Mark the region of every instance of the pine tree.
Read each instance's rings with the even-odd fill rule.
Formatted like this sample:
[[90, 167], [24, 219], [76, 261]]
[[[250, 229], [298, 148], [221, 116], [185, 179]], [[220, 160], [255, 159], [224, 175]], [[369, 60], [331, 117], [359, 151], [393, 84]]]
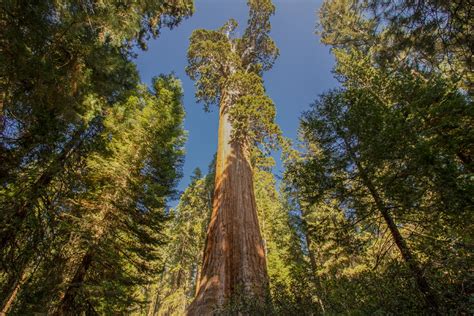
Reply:
[[171, 237], [169, 243], [164, 249], [164, 266], [158, 282], [149, 290], [150, 302], [147, 310], [148, 315], [182, 315], [190, 304], [196, 293], [199, 278], [206, 231], [212, 209], [213, 173], [211, 169], [207, 176], [203, 176], [199, 168], [196, 168], [191, 178], [192, 182], [181, 196], [179, 204], [171, 213], [172, 219], [167, 226], [167, 235]]
[[[311, 195], [310, 203], [327, 203], [326, 198], [313, 192], [333, 192], [331, 198], [341, 201], [349, 214], [356, 214], [359, 223], [365, 222], [375, 244], [386, 234], [380, 234], [380, 228], [389, 233], [413, 279], [426, 302], [424, 306], [410, 303], [406, 308], [430, 310], [434, 313], [465, 310], [468, 303], [463, 299], [464, 287], [468, 286], [464, 257], [469, 257], [463, 244], [469, 239], [461, 230], [465, 217], [469, 217], [470, 201], [468, 176], [471, 172], [472, 140], [469, 132], [472, 118], [468, 79], [469, 62], [465, 57], [465, 48], [458, 38], [468, 36], [462, 21], [465, 13], [456, 2], [449, 4], [430, 2], [416, 4], [406, 1], [387, 3], [376, 1], [334, 1], [325, 1], [320, 14], [322, 42], [331, 45], [337, 61], [335, 72], [343, 87], [342, 91], [334, 91], [320, 97], [311, 111], [303, 115], [302, 128], [307, 144], [314, 147], [300, 165], [304, 166], [298, 186], [299, 193]], [[391, 258], [384, 263], [377, 258], [377, 266], [389, 273], [399, 272], [397, 281], [402, 282], [406, 275]], [[458, 274], [440, 263], [445, 260], [457, 267]], [[449, 283], [439, 277], [444, 274], [451, 276]], [[372, 218], [377, 212], [383, 221]], [[393, 291], [384, 287], [383, 291], [394, 295]], [[312, 169], [313, 177], [304, 176]], [[437, 244], [437, 251], [428, 244]]]
[[[166, 216], [164, 209], [167, 199], [173, 191], [173, 187], [179, 176], [177, 172], [181, 163], [183, 139], [182, 122], [184, 113], [181, 102], [182, 92], [180, 82], [176, 79], [164, 76], [155, 79], [153, 95], [146, 91], [131, 97], [122, 106], [118, 105], [105, 122], [105, 129], [102, 135], [106, 140], [106, 150], [103, 155], [96, 155], [90, 158], [87, 171], [89, 179], [96, 186], [86, 192], [84, 197], [77, 198], [80, 214], [79, 224], [85, 231], [80, 235], [92, 234], [86, 239], [80, 241], [81, 245], [73, 245], [76, 249], [76, 253], [81, 253], [70, 277], [65, 280], [65, 289], [60, 295], [53, 314], [66, 314], [80, 309], [85, 302], [98, 311], [102, 309], [109, 312], [122, 308], [134, 302], [134, 286], [146, 283], [158, 270], [159, 265], [158, 248], [163, 242], [163, 220]], [[102, 296], [93, 289], [98, 286], [107, 289], [112, 300]]]
[[[433, 83], [419, 82], [412, 74], [387, 72], [373, 68], [361, 54], [336, 51], [338, 60], [337, 70], [344, 80], [345, 89], [324, 94], [315, 104], [312, 111], [306, 113], [302, 121], [302, 130], [306, 140], [314, 149], [308, 152], [307, 159], [301, 162], [302, 168], [294, 179], [303, 196], [309, 196], [309, 203], [327, 203], [336, 198], [346, 214], [354, 214], [369, 225], [369, 231], [376, 238], [382, 238], [378, 232], [371, 227], [381, 227], [389, 233], [419, 290], [426, 302], [424, 308], [434, 313], [440, 313], [439, 295], [434, 289], [438, 287], [443, 296], [449, 292], [438, 286], [447, 287], [442, 280], [431, 276], [437, 283], [431, 285], [429, 274], [438, 272], [426, 262], [422, 263], [424, 256], [416, 247], [423, 235], [443, 239], [447, 237], [463, 238], [456, 212], [468, 217], [469, 199], [464, 182], [459, 180], [467, 171], [462, 161], [457, 156], [456, 145], [448, 145], [435, 136], [440, 130], [423, 128], [426, 121], [422, 119], [425, 106], [429, 103], [433, 122], [437, 112], [434, 101], [447, 96], [441, 103], [454, 110], [459, 119], [452, 118], [450, 131], [454, 136], [467, 118], [468, 106], [464, 97], [451, 86], [438, 83], [434, 92]], [[455, 259], [462, 247], [445, 244], [444, 254]], [[467, 270], [461, 269], [465, 271], [458, 274], [456, 283], [462, 281]], [[461, 305], [465, 304], [457, 292], [456, 298]], [[412, 94], [401, 94], [410, 89], [417, 90]], [[384, 221], [380, 222], [373, 217], [375, 213]], [[459, 267], [464, 265], [462, 260], [455, 264]], [[443, 113], [438, 119], [448, 120]], [[449, 225], [441, 232], [442, 223]], [[431, 162], [426, 164], [428, 156]], [[333, 192], [328, 196], [324, 195], [328, 192]]]
[[473, 36], [470, 30], [471, 24], [469, 20], [469, 6], [460, 0], [450, 1], [389, 1], [371, 0], [367, 1], [359, 0], [326, 0], [322, 5], [318, 16], [321, 28], [317, 31], [321, 36], [322, 43], [338, 48], [355, 48], [371, 55], [379, 65], [384, 66], [396, 63], [400, 67], [407, 67], [421, 75], [429, 77], [432, 73], [443, 73], [447, 79], [453, 82], [459, 87], [465, 90], [472, 96], [473, 89], [472, 82], [473, 59], [471, 55]]
[[62, 251], [54, 256], [59, 260], [53, 264], [61, 272], [50, 280], [51, 267], [42, 266], [41, 273], [32, 275], [29, 283], [36, 286], [26, 288], [19, 298], [20, 302], [14, 310], [19, 313], [44, 312], [61, 315], [76, 311], [125, 311], [130, 306], [141, 303], [136, 293], [138, 287], [151, 282], [160, 267], [159, 249], [165, 240], [162, 231], [166, 215], [164, 211], [167, 199], [173, 194], [173, 188], [180, 174], [179, 168], [182, 162], [183, 131], [181, 126], [184, 113], [181, 102], [182, 92], [179, 81], [168, 76], [155, 79], [153, 94], [143, 87], [137, 88], [137, 92], [121, 103], [115, 105], [104, 121], [104, 128], [100, 134], [102, 149], [89, 156], [79, 173], [77, 186], [71, 189], [73, 193], [62, 206], [62, 215], [58, 227], [63, 229]]
[[255, 194], [259, 221], [264, 242], [268, 268], [270, 284], [273, 282], [281, 285], [285, 284], [287, 286], [287, 276], [289, 272], [283, 262], [283, 258], [288, 255], [285, 248], [288, 244], [290, 238], [288, 228], [288, 219], [282, 204], [282, 199], [276, 187], [276, 182], [272, 173], [272, 166], [274, 165], [273, 158], [260, 158], [254, 169], [254, 178]]
[[[84, 164], [87, 156], [98, 150], [98, 141], [104, 117], [113, 105], [126, 100], [138, 84], [138, 74], [131, 60], [133, 48], [136, 44], [145, 49], [145, 40], [151, 36], [156, 37], [162, 27], [173, 27], [193, 12], [192, 1], [150, 3], [138, 2], [129, 5], [64, 1], [44, 1], [26, 2], [4, 1], [0, 9], [2, 33], [0, 60], [1, 78], [0, 109], [1, 113], [0, 170], [0, 214], [2, 225], [0, 229], [1, 294], [2, 312], [6, 312], [12, 305], [22, 285], [42, 266], [46, 267], [48, 262], [55, 262], [62, 245], [68, 238], [70, 229], [60, 225], [61, 211], [77, 184], [78, 171]], [[125, 28], [122, 21], [128, 21]]]

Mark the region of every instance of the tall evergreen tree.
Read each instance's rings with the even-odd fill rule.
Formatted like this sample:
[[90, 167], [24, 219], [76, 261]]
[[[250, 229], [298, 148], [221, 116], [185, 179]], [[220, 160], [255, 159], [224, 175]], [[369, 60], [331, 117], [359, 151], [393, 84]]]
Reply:
[[304, 264], [303, 254], [301, 250], [301, 241], [298, 236], [297, 227], [294, 222], [294, 217], [291, 213], [289, 205], [285, 199], [285, 194], [279, 191], [273, 170], [275, 163], [272, 157], [266, 157], [260, 154], [254, 158], [254, 182], [256, 201], [259, 220], [265, 247], [269, 280], [270, 294], [272, 302], [271, 309], [267, 309], [268, 312], [285, 315], [288, 314], [301, 312], [301, 310], [296, 309], [295, 298], [299, 293], [295, 293], [295, 289], [304, 288], [302, 280], [298, 275], [300, 266]]
[[172, 212], [172, 217], [167, 229], [167, 233], [170, 237], [169, 243], [164, 249], [164, 266], [157, 283], [149, 290], [150, 302], [147, 313], [151, 315], [182, 315], [190, 304], [196, 293], [199, 278], [206, 231], [212, 209], [212, 196], [214, 175], [213, 164], [208, 176], [202, 176], [200, 169], [196, 169], [192, 177], [192, 182], [182, 195], [179, 204]]
[[[434, 129], [424, 129], [423, 109], [431, 98], [438, 98], [430, 83], [417, 86], [415, 77], [409, 84], [410, 74], [401, 81], [397, 75], [381, 74], [368, 64], [356, 65], [365, 59], [360, 55], [353, 59], [345, 59], [348, 55], [338, 55], [339, 61], [338, 70], [342, 74], [357, 73], [346, 82], [348, 89], [340, 92], [332, 92], [322, 96], [311, 111], [306, 114], [302, 122], [302, 129], [308, 142], [315, 148], [304, 162], [300, 175], [294, 178], [303, 195], [309, 195], [311, 203], [317, 202], [327, 204], [335, 198], [349, 216], [353, 213], [372, 227], [378, 223], [373, 216], [378, 213], [391, 237], [426, 303], [424, 308], [434, 313], [441, 313], [440, 295], [445, 297], [451, 309], [456, 305], [465, 306], [461, 292], [456, 291], [456, 283], [465, 284], [467, 270], [463, 258], [453, 265], [459, 269], [453, 285], [447, 283], [435, 276], [442, 272], [429, 261], [423, 262], [425, 247], [415, 249], [426, 235], [439, 241], [448, 238], [467, 240], [461, 229], [462, 221], [456, 216], [469, 217], [470, 203], [469, 184], [463, 180], [467, 171], [461, 161], [457, 159], [455, 146], [444, 147], [443, 143], [437, 143]], [[461, 116], [456, 120], [452, 117], [452, 133], [467, 119], [468, 104], [463, 96], [454, 89], [449, 92], [439, 90], [444, 86], [439, 85], [435, 87], [441, 95], [450, 95], [442, 102]], [[445, 255], [453, 259], [466, 250], [460, 243], [456, 246], [449, 242], [441, 246]], [[407, 83], [418, 92], [412, 95], [402, 94], [399, 91], [407, 91]], [[433, 122], [437, 107], [431, 106]], [[431, 249], [426, 255], [435, 257]], [[449, 119], [442, 113], [439, 119]], [[360, 80], [364, 86], [355, 84]], [[328, 197], [324, 192], [333, 192]], [[458, 303], [453, 303], [451, 294]], [[364, 87], [370, 81], [370, 88]], [[426, 164], [426, 159], [430, 159], [430, 164]]]
[[249, 22], [241, 38], [233, 36], [238, 24], [232, 19], [217, 31], [199, 30], [193, 31], [188, 52], [189, 65], [187, 71], [191, 78], [196, 80], [197, 98], [208, 106], [212, 104], [219, 104], [219, 123], [215, 186], [212, 217], [208, 230], [202, 270], [197, 297], [188, 310], [189, 315], [204, 315], [212, 313], [214, 309], [225, 305], [237, 296], [239, 292], [260, 303], [265, 299], [268, 282], [263, 243], [258, 223], [250, 159], [252, 147], [274, 137], [279, 132], [274, 122], [275, 111], [273, 103], [265, 94], [261, 76], [263, 71], [270, 69], [277, 55], [277, 49], [268, 35], [270, 28], [269, 18], [274, 13], [274, 7], [270, 0], [252, 0], [248, 2], [249, 8]]
[[193, 11], [192, 1], [163, 1], [151, 3], [141, 1], [128, 4], [72, 1], [37, 1], [31, 2], [3, 1], [0, 8], [0, 23], [2, 28], [0, 58], [1, 79], [0, 110], [0, 158], [2, 162], [0, 169], [0, 219], [2, 223], [0, 230], [0, 272], [2, 312], [8, 311], [21, 287], [45, 260], [53, 260], [62, 242], [68, 238], [68, 228], [57, 226], [64, 207], [77, 184], [78, 171], [85, 163], [85, 157], [97, 151], [103, 120], [112, 106], [127, 99], [136, 87], [139, 77], [131, 60], [135, 44], [146, 49], [145, 40], [151, 36], [156, 37], [162, 27], [173, 27]]
[[[134, 303], [136, 287], [150, 282], [158, 271], [160, 258], [158, 248], [163, 242], [163, 221], [166, 216], [164, 210], [167, 198], [173, 193], [173, 187], [179, 177], [179, 167], [182, 161], [183, 130], [182, 123], [184, 112], [181, 102], [182, 92], [180, 82], [176, 79], [164, 76], [155, 79], [153, 94], [145, 90], [131, 97], [124, 103], [116, 106], [104, 123], [105, 128], [102, 134], [105, 144], [104, 152], [91, 157], [84, 171], [86, 183], [92, 186], [74, 198], [77, 208], [72, 210], [73, 224], [81, 230], [74, 233], [80, 236], [70, 247], [74, 248], [75, 256], [71, 258], [71, 274], [65, 276], [57, 301], [52, 308], [52, 314], [66, 314], [83, 309], [92, 308], [97, 312], [101, 310], [109, 312], [125, 310]], [[104, 297], [95, 288], [106, 289], [109, 297]]]

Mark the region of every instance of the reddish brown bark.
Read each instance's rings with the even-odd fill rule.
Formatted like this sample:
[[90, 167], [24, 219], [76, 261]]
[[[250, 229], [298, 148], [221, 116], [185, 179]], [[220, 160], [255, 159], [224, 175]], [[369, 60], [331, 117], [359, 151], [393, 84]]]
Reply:
[[10, 283], [9, 291], [6, 297], [2, 303], [0, 315], [7, 315], [13, 304], [19, 292], [21, 287], [25, 282], [27, 278], [26, 276], [26, 272], [23, 272], [20, 277], [19, 277], [13, 281], [13, 285], [12, 282], [8, 282]]
[[215, 186], [212, 214], [208, 230], [200, 278], [196, 298], [188, 309], [188, 315], [211, 315], [215, 309], [227, 303], [236, 295], [240, 295], [260, 301], [264, 300], [268, 286], [268, 280], [264, 248], [258, 222], [253, 185], [252, 170], [247, 146], [231, 139], [232, 128], [227, 111], [225, 97], [220, 107]]

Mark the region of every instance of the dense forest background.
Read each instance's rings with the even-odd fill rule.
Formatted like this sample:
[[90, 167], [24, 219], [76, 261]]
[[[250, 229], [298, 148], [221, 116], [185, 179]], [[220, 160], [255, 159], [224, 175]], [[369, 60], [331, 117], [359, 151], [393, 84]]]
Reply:
[[[440, 1], [325, 0], [317, 12], [315, 39], [330, 48], [335, 60], [333, 74], [339, 85], [319, 96], [301, 115], [297, 139], [287, 139], [275, 122], [275, 105], [265, 91], [262, 74], [278, 61], [278, 48], [270, 37], [270, 21], [275, 9], [270, 0], [249, 0], [249, 18], [241, 33], [233, 19], [216, 30], [196, 30], [189, 41], [187, 74], [196, 82], [196, 97], [207, 110], [226, 97], [220, 95], [238, 86], [242, 95], [228, 105], [233, 139], [244, 140], [248, 148], [258, 221], [264, 248], [268, 277], [268, 292], [264, 302], [235, 298], [216, 308], [214, 314], [281, 315], [465, 315], [474, 314], [473, 245], [473, 150], [474, 146], [472, 6], [466, 0]], [[208, 171], [196, 168], [184, 192], [177, 191], [185, 155], [183, 88], [175, 74], [157, 74], [148, 86], [140, 81], [134, 58], [164, 28], [173, 29], [194, 13], [193, 1], [4, 1], [0, 5], [0, 301], [3, 315], [185, 315], [198, 290], [207, 233], [215, 196], [216, 158], [209, 162]], [[283, 175], [275, 176], [276, 152], [281, 153]], [[222, 64], [232, 70], [227, 78], [221, 75]]]

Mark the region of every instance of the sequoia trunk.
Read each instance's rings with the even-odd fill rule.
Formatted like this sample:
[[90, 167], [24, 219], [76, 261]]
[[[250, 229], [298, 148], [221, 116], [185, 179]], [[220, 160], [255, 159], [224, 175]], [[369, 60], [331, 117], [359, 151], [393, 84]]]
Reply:
[[268, 280], [264, 248], [258, 222], [253, 185], [252, 170], [249, 158], [249, 152], [246, 144], [231, 139], [232, 127], [227, 110], [229, 101], [223, 96], [220, 107], [215, 186], [212, 215], [208, 229], [199, 284], [196, 297], [188, 310], [188, 315], [210, 315], [218, 307], [228, 303], [230, 298], [251, 298], [258, 301], [264, 300], [268, 286]]

